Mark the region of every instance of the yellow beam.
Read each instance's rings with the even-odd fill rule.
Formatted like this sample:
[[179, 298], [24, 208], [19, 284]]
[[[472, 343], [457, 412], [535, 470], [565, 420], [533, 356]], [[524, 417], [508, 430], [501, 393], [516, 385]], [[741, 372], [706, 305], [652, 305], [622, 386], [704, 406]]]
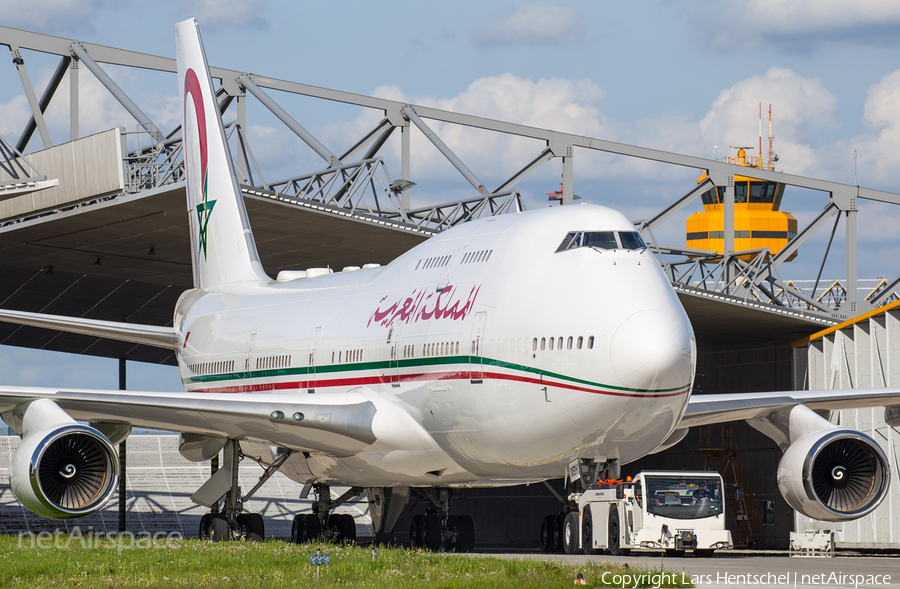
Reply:
[[792, 347], [797, 348], [805, 346], [811, 342], [826, 336], [832, 333], [849, 327], [857, 323], [886, 312], [895, 308], [900, 307], [900, 300], [898, 300], [865, 313], [836, 325], [825, 329], [792, 343]]

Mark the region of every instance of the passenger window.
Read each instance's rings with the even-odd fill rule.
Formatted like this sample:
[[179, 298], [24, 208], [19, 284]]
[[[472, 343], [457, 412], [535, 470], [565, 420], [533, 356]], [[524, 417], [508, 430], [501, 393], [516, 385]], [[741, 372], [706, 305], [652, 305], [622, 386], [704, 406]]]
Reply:
[[567, 340], [567, 349], [570, 350], [572, 349], [573, 341], [573, 337], [569, 336]]
[[561, 337], [559, 337], [557, 343], [557, 349], [562, 350], [563, 348], [563, 338]]
[[537, 338], [534, 338], [533, 341], [533, 351], [536, 351], [537, 349], [537, 342], [538, 342]]
[[549, 341], [549, 349], [550, 351], [554, 350], [554, 338], [550, 338]]
[[543, 351], [545, 350], [546, 340], [547, 339], [542, 337], [541, 340], [541, 341], [540, 349]]
[[594, 345], [594, 336], [590, 336], [588, 339], [588, 349], [592, 349]]

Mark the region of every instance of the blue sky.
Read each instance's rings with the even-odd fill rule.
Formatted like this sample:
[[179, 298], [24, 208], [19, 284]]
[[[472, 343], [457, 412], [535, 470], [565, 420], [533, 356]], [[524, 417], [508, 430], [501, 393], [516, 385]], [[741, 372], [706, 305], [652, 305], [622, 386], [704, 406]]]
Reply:
[[[285, 2], [258, 0], [118, 1], [33, 0], [26, 4], [0, 0], [4, 25], [143, 52], [174, 56], [173, 22], [192, 16], [199, 20], [209, 59], [215, 65], [295, 81], [384, 97], [704, 157], [728, 155], [727, 145], [756, 145], [758, 104], [773, 105], [779, 169], [854, 184], [854, 172], [863, 186], [900, 192], [893, 162], [900, 147], [900, 3], [866, 0], [761, 0], [739, 3], [700, 0], [627, 2], [588, 1], [556, 2]], [[633, 219], [646, 218], [691, 188], [698, 172], [623, 158], [576, 152], [575, 191], [583, 200], [618, 207]], [[4, 383], [116, 387], [115, 361], [72, 359], [51, 354], [3, 348], [0, 369]], [[499, 183], [541, 151], [539, 145], [434, 125], [439, 134], [488, 185]], [[266, 163], [269, 179], [321, 168], [320, 160], [253, 101], [248, 108], [252, 148]], [[335, 152], [346, 147], [381, 118], [378, 113], [275, 94], [276, 99]], [[862, 277], [897, 275], [899, 207], [865, 202], [861, 206], [860, 264]], [[413, 205], [453, 200], [471, 194], [471, 187], [424, 142], [414, 138]], [[175, 76], [109, 68], [110, 73], [166, 131], [176, 124], [178, 114]], [[120, 124], [136, 126], [82, 68], [81, 125], [84, 134]], [[7, 63], [0, 92], [0, 132], [14, 140], [21, 131], [24, 98], [13, 66]], [[560, 166], [551, 161], [520, 186], [530, 209], [549, 205], [544, 194], [558, 187]], [[814, 278], [828, 235], [824, 232], [803, 247], [784, 278]], [[131, 387], [167, 390], [180, 387], [173, 370], [130, 365]], [[789, 189], [783, 207], [804, 223], [826, 205], [823, 194]], [[26, 53], [29, 72], [40, 93], [57, 59]], [[65, 100], [47, 115], [54, 138], [68, 136]], [[843, 278], [841, 227], [824, 276]], [[682, 243], [685, 217], [676, 218], [657, 237], [665, 243]], [[396, 144], [385, 150], [390, 171], [397, 178]]]

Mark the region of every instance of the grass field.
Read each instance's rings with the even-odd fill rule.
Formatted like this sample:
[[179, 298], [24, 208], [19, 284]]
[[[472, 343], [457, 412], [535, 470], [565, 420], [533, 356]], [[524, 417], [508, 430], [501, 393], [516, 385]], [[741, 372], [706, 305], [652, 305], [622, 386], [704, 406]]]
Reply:
[[[105, 537], [100, 539], [78, 534], [38, 537], [0, 536], [0, 588], [35, 587], [129, 588], [296, 587], [346, 588], [357, 587], [418, 589], [468, 587], [526, 589], [535, 588], [572, 587], [578, 573], [582, 574], [588, 586], [687, 587], [680, 574], [670, 573], [660, 579], [660, 571], [607, 565], [600, 556], [591, 565], [579, 566], [532, 560], [511, 560], [381, 547], [374, 556], [372, 547], [341, 547], [328, 544], [299, 546], [278, 541], [259, 543], [236, 542], [216, 544], [197, 540], [180, 540], [127, 538], [120, 541]], [[317, 579], [316, 566], [310, 564], [310, 556], [318, 550], [329, 555], [330, 564], [322, 566]]]

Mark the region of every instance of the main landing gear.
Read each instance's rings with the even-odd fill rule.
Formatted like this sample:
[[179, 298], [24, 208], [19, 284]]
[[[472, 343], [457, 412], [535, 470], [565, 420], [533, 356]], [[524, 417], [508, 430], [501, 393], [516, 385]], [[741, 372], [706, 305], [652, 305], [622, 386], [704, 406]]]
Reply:
[[[243, 457], [238, 440], [227, 440], [224, 449], [223, 468], [219, 469], [192, 497], [195, 502], [215, 508], [215, 512], [203, 515], [200, 522], [199, 537], [216, 542], [235, 540], [263, 541], [265, 537], [264, 521], [260, 513], [243, 513], [243, 505], [284, 463], [291, 454], [289, 450], [279, 455], [277, 459], [265, 469], [258, 482], [247, 494], [242, 496], [238, 478], [239, 464]], [[220, 513], [217, 508], [224, 494], [224, 507]]]
[[421, 547], [434, 551], [442, 551], [471, 552], [475, 543], [475, 531], [473, 519], [468, 515], [462, 515], [454, 516], [449, 514], [449, 501], [451, 494], [451, 489], [444, 487], [438, 488], [416, 489], [412, 490], [420, 499], [429, 502], [425, 515], [416, 515], [413, 519], [410, 526], [410, 543], [413, 548]]
[[[569, 499], [573, 494], [583, 492], [587, 487], [601, 479], [618, 478], [619, 466], [614, 459], [601, 462], [582, 458], [570, 463], [565, 480], [565, 495], [561, 495], [546, 481], [542, 482], [544, 486], [561, 504], [561, 513], [546, 515], [542, 521], [540, 531], [541, 546], [544, 552], [573, 554], [579, 550], [579, 540], [584, 532], [578, 525], [578, 503]], [[592, 525], [588, 518], [585, 525]]]
[[348, 514], [337, 514], [332, 511], [349, 500], [360, 495], [365, 490], [360, 487], [352, 487], [336, 499], [331, 499], [331, 491], [329, 485], [313, 485], [316, 498], [312, 505], [313, 513], [309, 514], [299, 514], [294, 517], [292, 526], [291, 541], [297, 544], [321, 540], [337, 543], [356, 543], [356, 526], [354, 518]]

